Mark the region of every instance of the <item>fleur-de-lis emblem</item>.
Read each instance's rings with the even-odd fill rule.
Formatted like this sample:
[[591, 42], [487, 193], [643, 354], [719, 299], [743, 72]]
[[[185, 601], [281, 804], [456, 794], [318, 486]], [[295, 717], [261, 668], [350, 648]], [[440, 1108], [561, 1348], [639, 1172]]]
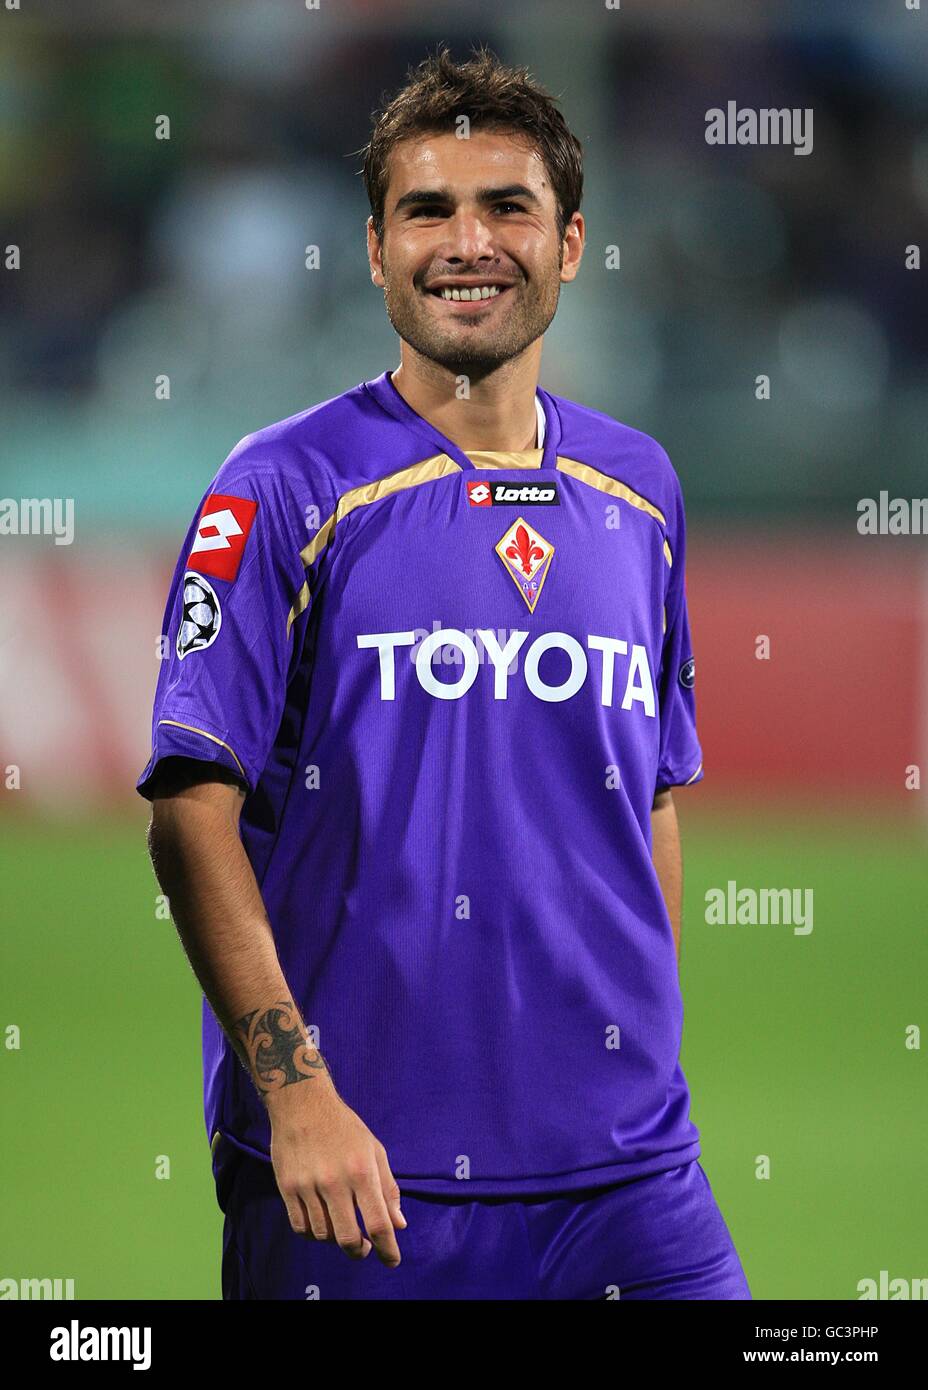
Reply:
[[554, 547], [534, 529], [528, 527], [523, 518], [519, 517], [507, 530], [495, 548], [506, 570], [518, 588], [529, 610], [533, 612], [550, 569]]
[[524, 525], [518, 525], [514, 540], [507, 548], [505, 553], [508, 558], [519, 562], [523, 571], [528, 576], [532, 575], [533, 561], [544, 559], [545, 552], [539, 545], [531, 541], [528, 531]]

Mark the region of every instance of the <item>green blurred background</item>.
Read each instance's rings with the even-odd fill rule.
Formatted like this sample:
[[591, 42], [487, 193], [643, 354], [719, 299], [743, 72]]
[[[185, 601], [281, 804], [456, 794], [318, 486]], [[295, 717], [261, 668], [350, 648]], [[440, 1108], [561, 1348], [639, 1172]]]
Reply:
[[[928, 958], [923, 919], [911, 906], [925, 901], [924, 839], [921, 830], [865, 830], [854, 820], [763, 821], [707, 816], [680, 794], [686, 865], [682, 970], [685, 1016], [683, 1063], [693, 1097], [693, 1117], [702, 1134], [703, 1164], [736, 1242], [756, 1299], [850, 1299], [864, 1277], [924, 1278], [926, 1221], [922, 1191], [926, 1132], [924, 1068], [920, 1052], [905, 1050], [905, 1028], [922, 1018]], [[63, 828], [7, 825], [0, 846], [0, 874], [23, 894], [18, 932], [5, 943], [4, 997], [13, 1000], [24, 1048], [4, 1063], [4, 1275], [75, 1278], [78, 1298], [218, 1298], [221, 1233], [200, 1109], [199, 993], [168, 921], [154, 919], [154, 887], [139, 825], [102, 820]], [[731, 877], [740, 882], [804, 883], [815, 890], [814, 928], [806, 937], [782, 927], [710, 926], [702, 922], [704, 890]], [[770, 1156], [770, 1180], [755, 1179], [755, 1160]], [[154, 1179], [160, 1155], [170, 1158], [170, 1179]]]

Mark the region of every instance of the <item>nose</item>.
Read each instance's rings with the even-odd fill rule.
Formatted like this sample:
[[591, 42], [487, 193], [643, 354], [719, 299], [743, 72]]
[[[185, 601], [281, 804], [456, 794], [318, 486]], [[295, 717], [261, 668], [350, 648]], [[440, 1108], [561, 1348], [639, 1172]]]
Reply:
[[484, 215], [479, 209], [458, 208], [444, 225], [445, 235], [439, 252], [445, 260], [451, 263], [462, 261], [473, 263], [486, 258], [493, 259], [496, 255], [492, 232]]

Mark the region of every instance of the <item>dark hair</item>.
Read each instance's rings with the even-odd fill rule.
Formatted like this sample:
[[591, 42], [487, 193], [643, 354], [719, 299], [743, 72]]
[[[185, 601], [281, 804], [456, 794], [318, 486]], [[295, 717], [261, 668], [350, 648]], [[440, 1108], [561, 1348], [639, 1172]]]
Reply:
[[473, 50], [474, 56], [461, 64], [454, 61], [445, 43], [407, 74], [407, 84], [374, 116], [370, 142], [359, 152], [364, 158], [362, 173], [378, 238], [383, 237], [389, 154], [400, 141], [426, 134], [454, 131], [457, 118], [467, 116], [472, 126], [485, 131], [520, 133], [538, 148], [556, 197], [558, 231], [561, 238], [573, 213], [579, 209], [583, 185], [582, 146], [568, 128], [555, 99], [529, 76], [527, 68], [505, 66], [485, 45]]

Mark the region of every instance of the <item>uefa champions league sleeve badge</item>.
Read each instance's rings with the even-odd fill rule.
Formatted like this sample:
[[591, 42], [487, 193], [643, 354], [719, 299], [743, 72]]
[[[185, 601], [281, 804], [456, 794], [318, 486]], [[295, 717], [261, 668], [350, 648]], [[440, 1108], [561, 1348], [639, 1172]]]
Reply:
[[549, 570], [554, 551], [553, 545], [542, 537], [538, 531], [528, 525], [520, 516], [507, 530], [496, 546], [495, 550], [523, 598], [530, 612], [534, 611]]
[[190, 653], [203, 650], [213, 644], [220, 630], [222, 619], [221, 607], [215, 591], [208, 581], [198, 573], [188, 570], [184, 575], [181, 619], [177, 634], [176, 649], [178, 658], [182, 660]]

